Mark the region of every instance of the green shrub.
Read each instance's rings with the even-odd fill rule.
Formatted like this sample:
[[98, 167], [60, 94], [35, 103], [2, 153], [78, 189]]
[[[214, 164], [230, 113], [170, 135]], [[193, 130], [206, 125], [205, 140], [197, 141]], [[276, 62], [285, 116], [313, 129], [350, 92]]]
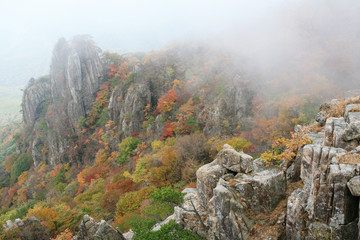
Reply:
[[25, 216], [27, 215], [28, 211], [36, 205], [37, 201], [33, 200], [31, 200], [26, 203], [15, 208], [1, 215], [0, 216], [0, 222], [8, 220], [16, 220], [14, 219], [19, 218], [21, 219]]
[[133, 155], [133, 152], [136, 148], [139, 143], [141, 143], [141, 142], [138, 138], [134, 137], [127, 137], [129, 138], [125, 138], [119, 145], [119, 149], [120, 151], [116, 158], [119, 165], [120, 164], [124, 164], [128, 162], [130, 157]]
[[171, 203], [177, 205], [181, 204], [184, 201], [183, 196], [184, 198], [184, 194], [175, 190], [174, 190], [170, 187], [162, 187], [164, 188], [157, 189], [150, 195], [150, 199], [155, 203]]
[[160, 204], [154, 204], [147, 207], [141, 212], [143, 216], [147, 217], [148, 218], [154, 218], [158, 221], [162, 221], [164, 220], [170, 215], [174, 213], [174, 208], [172, 204], [167, 203], [164, 203]]
[[83, 116], [81, 116], [78, 120], [78, 122], [81, 128], [87, 127], [86, 126], [86, 122], [89, 120]]
[[162, 226], [159, 231], [150, 231], [156, 222], [156, 219], [146, 219], [141, 221], [135, 222], [133, 225], [133, 229], [135, 233], [133, 240], [138, 240], [179, 240], [181, 239], [186, 240], [201, 240], [202, 238], [192, 233], [188, 230], [184, 230], [179, 224], [172, 220], [168, 223]]
[[29, 154], [23, 153], [16, 159], [13, 165], [11, 172], [11, 176], [13, 180], [15, 180], [20, 176], [22, 172], [27, 171], [29, 170], [33, 163], [33, 160], [31, 155]]

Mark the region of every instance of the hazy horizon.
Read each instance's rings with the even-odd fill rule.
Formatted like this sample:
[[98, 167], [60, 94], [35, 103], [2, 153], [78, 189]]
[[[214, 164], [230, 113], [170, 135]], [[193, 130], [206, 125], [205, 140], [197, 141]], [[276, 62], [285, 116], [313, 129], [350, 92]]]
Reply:
[[216, 37], [227, 32], [231, 32], [236, 26], [268, 13], [281, 5], [283, 1], [277, 0], [227, 1], [223, 2], [217, 1], [166, 1], [162, 0], [148, 1], [142, 0], [114, 1], [76, 0], [50, 1], [38, 0], [30, 1], [14, 0], [0, 3], [0, 30], [3, 36], [0, 40], [0, 85], [13, 86], [23, 85], [32, 77], [37, 77], [48, 73], [52, 49], [58, 39], [64, 37], [68, 40], [77, 35], [87, 34], [91, 36], [100, 48], [121, 53], [139, 51], [147, 51], [158, 49], [175, 40], [187, 39], [196, 40], [207, 39]]

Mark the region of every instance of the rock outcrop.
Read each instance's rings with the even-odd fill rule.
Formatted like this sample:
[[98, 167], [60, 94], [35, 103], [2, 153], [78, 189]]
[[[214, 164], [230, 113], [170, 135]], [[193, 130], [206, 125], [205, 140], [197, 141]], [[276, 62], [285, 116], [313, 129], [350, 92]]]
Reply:
[[[44, 158], [48, 164], [55, 166], [58, 162], [65, 162], [74, 161], [76, 157], [71, 154], [71, 149], [75, 146], [74, 142], [80, 130], [78, 121], [81, 117], [85, 117], [88, 112], [92, 107], [93, 102], [103, 80], [103, 66], [99, 54], [99, 50], [91, 39], [86, 36], [78, 36], [69, 42], [64, 39], [60, 39], [54, 48], [49, 79], [44, 78], [31, 82], [24, 92], [23, 101], [23, 111], [25, 123], [32, 132], [32, 136], [30, 142], [29, 147], [33, 157], [35, 166]], [[45, 158], [39, 151], [43, 148], [47, 149]]]
[[[180, 207], [175, 207], [175, 215], [168, 217], [183, 225], [186, 228], [208, 239], [246, 239], [256, 235], [255, 229], [261, 225], [260, 220], [258, 217], [273, 213], [277, 216], [284, 215], [285, 208], [281, 209], [282, 214], [275, 213], [274, 211], [282, 200], [285, 198], [286, 184], [284, 172], [280, 169], [276, 168], [267, 168], [258, 160], [253, 161], [252, 157], [241, 152], [236, 152], [230, 145], [224, 145], [214, 161], [199, 168], [197, 172], [197, 189], [184, 189], [185, 201]], [[281, 231], [277, 232], [272, 236], [275, 237], [281, 235]], [[277, 224], [282, 228], [282, 224]]]
[[[300, 177], [305, 186], [292, 192], [288, 199], [287, 209], [286, 232], [287, 239], [357, 239], [359, 234], [358, 222], [359, 212], [359, 194], [358, 184], [360, 165], [360, 158], [356, 150], [350, 151], [359, 145], [360, 136], [357, 135], [357, 130], [360, 126], [360, 116], [357, 108], [352, 104], [345, 105], [345, 112], [344, 117], [334, 118], [327, 118], [325, 113], [317, 114], [323, 116], [323, 118], [318, 118], [319, 123], [325, 126], [322, 133], [308, 135], [310, 138], [317, 139], [311, 144], [304, 146], [300, 161], [301, 165]], [[340, 101], [333, 101], [329, 104], [336, 104]]]
[[6, 223], [3, 227], [5, 232], [5, 236], [9, 239], [16, 239], [37, 240], [46, 240], [50, 239], [50, 235], [46, 227], [42, 225], [40, 221], [35, 217], [28, 217], [23, 221], [20, 219], [15, 219], [13, 223], [10, 219]]
[[90, 109], [102, 82], [103, 66], [99, 54], [99, 50], [91, 39], [86, 36], [77, 36], [69, 43], [64, 39], [60, 39], [54, 48], [50, 74], [51, 75], [50, 84], [52, 104], [64, 108], [64, 111], [69, 118], [69, 122], [72, 128], [76, 129], [78, 125], [78, 119], [86, 114]]
[[109, 110], [110, 118], [117, 124], [120, 131], [124, 133], [125, 136], [130, 136], [134, 132], [140, 132], [142, 128], [142, 124], [145, 119], [145, 115], [144, 110], [147, 105], [151, 105], [151, 93], [149, 83], [145, 81], [139, 81], [135, 80], [135, 82], [129, 85], [127, 88], [118, 86], [112, 92], [109, 104]]
[[[185, 201], [181, 206], [175, 207], [175, 213], [163, 222], [155, 226], [153, 230], [158, 230], [163, 223], [173, 220], [207, 239], [316, 239], [358, 239], [359, 235], [360, 157], [360, 151], [358, 129], [360, 125], [360, 108], [355, 104], [348, 103], [341, 107], [342, 101], [334, 100], [327, 104], [323, 105], [317, 119], [320, 125], [324, 126], [321, 132], [306, 134], [313, 141], [299, 150], [295, 160], [289, 164], [281, 164], [281, 168], [273, 167], [265, 167], [259, 159], [254, 160], [246, 154], [237, 152], [229, 146], [225, 144], [214, 161], [199, 168], [197, 172], [197, 189], [184, 189]], [[344, 117], [331, 117], [331, 110], [331, 109], [345, 107]]]
[[46, 100], [49, 100], [50, 92], [50, 85], [49, 80], [46, 76], [36, 81], [34, 80], [30, 84], [24, 91], [22, 102], [22, 106], [23, 116], [25, 124], [29, 124], [29, 125], [33, 126], [38, 118], [40, 117], [43, 110], [46, 104]]
[[122, 234], [117, 228], [115, 229], [105, 221], [103, 220], [97, 223], [95, 220], [87, 215], [85, 215], [79, 227], [79, 231], [77, 235], [71, 240], [97, 240], [95, 239], [104, 240], [125, 240], [125, 239]]
[[210, 100], [209, 104], [201, 111], [197, 119], [198, 122], [202, 125], [204, 129], [204, 133], [208, 135], [215, 135], [228, 134], [234, 129], [235, 129], [239, 119], [243, 119], [251, 115], [251, 109], [253, 96], [253, 92], [251, 92], [247, 86], [237, 83], [235, 83], [232, 88], [224, 90], [223, 94]]

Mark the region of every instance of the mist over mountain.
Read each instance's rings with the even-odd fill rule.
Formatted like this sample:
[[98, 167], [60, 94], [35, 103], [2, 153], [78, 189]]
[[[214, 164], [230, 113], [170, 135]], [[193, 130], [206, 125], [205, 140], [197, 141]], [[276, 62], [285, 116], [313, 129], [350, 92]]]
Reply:
[[74, 240], [117, 239], [145, 240], [150, 239], [232, 240], [273, 239], [358, 239], [360, 233], [359, 208], [360, 184], [360, 28], [360, 3], [354, 0], [228, 1], [101, 1], [89, 0], [49, 2], [33, 0], [30, 5], [24, 1], [0, 2], [0, 30], [5, 36], [0, 43], [0, 239]]

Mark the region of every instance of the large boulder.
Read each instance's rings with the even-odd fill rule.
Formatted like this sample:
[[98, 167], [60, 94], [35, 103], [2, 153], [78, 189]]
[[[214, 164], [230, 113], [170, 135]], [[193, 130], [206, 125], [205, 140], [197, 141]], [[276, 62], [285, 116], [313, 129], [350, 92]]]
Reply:
[[353, 177], [348, 183], [347, 181], [347, 185], [352, 195], [355, 196], [360, 197], [360, 176], [355, 176], [357, 177]]
[[[254, 228], [259, 222], [256, 216], [260, 214], [266, 215], [272, 212], [285, 197], [286, 186], [285, 173], [279, 168], [267, 168], [257, 160], [253, 161], [252, 157], [242, 152], [236, 152], [230, 145], [224, 145], [214, 161], [199, 168], [197, 172], [197, 189], [186, 189], [182, 192], [186, 193], [184, 203], [180, 206], [175, 208], [175, 214], [168, 219], [173, 219], [187, 229], [208, 239], [245, 239], [253, 235], [257, 232]], [[284, 210], [274, 214], [285, 215], [285, 207]], [[280, 229], [284, 227], [279, 222]]]
[[79, 231], [75, 237], [74, 236], [73, 240], [95, 240], [99, 239], [104, 240], [125, 240], [125, 239], [122, 234], [117, 228], [115, 229], [105, 221], [103, 220], [97, 223], [94, 219], [87, 215], [85, 215], [79, 227]]

